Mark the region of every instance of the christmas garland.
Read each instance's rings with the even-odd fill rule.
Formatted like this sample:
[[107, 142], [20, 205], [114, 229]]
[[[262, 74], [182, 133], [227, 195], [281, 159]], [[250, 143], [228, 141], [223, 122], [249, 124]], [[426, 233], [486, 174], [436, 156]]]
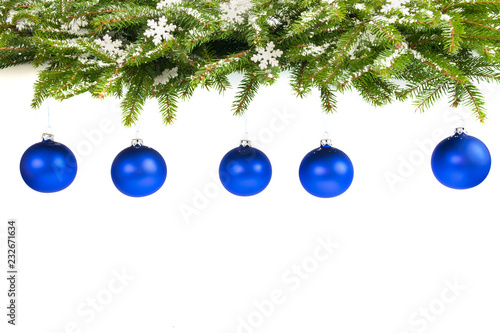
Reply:
[[234, 114], [239, 115], [245, 112], [260, 86], [273, 84], [282, 72], [289, 72], [291, 86], [298, 97], [306, 96], [314, 89], [320, 89], [323, 110], [330, 113], [336, 109], [336, 94], [355, 89], [369, 103], [378, 107], [397, 100], [412, 99], [419, 110], [425, 110], [446, 95], [452, 108], [462, 105], [474, 113], [481, 122], [485, 120], [484, 99], [478, 87], [481, 82], [497, 83], [500, 79], [500, 2], [447, 0], [441, 1], [383, 1], [257, 0], [203, 1], [199, 0], [171, 1], [142, 0], [128, 1], [99, 0], [81, 1], [55, 0], [51, 1], [26, 0], [22, 1], [3, 1], [0, 7], [0, 68], [26, 63], [41, 67], [35, 87], [32, 105], [36, 109], [48, 97], [62, 100], [87, 92], [98, 99], [113, 95], [122, 100], [123, 124], [129, 126], [136, 121], [147, 99], [157, 99], [164, 123], [174, 122], [178, 99], [188, 99], [196, 88], [211, 88], [221, 93], [231, 87], [227, 76], [238, 71], [243, 75], [233, 106]]

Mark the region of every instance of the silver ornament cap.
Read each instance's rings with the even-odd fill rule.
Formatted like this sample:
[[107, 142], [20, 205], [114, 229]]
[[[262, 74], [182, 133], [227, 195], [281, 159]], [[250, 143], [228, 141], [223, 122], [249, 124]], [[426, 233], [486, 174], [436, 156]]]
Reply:
[[332, 140], [330, 139], [323, 139], [320, 141], [320, 145], [323, 146], [330, 146], [331, 148], [332, 144]]
[[251, 142], [249, 134], [246, 132], [245, 132], [242, 139], [240, 141], [240, 145], [244, 147], [251, 147]]
[[42, 136], [42, 140], [45, 141], [54, 141], [54, 135], [50, 133], [43, 133]]
[[135, 147], [138, 146], [142, 146], [143, 144], [143, 140], [139, 138], [134, 138], [133, 140], [132, 138], [131, 145]]
[[240, 145], [244, 147], [251, 147], [251, 141], [249, 140], [243, 139], [241, 140], [240, 141]]

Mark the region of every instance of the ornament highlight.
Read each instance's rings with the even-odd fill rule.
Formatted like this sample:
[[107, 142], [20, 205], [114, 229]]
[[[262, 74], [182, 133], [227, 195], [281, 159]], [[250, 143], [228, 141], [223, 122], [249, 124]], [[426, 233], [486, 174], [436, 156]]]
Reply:
[[231, 193], [238, 196], [251, 196], [262, 192], [268, 185], [272, 176], [272, 167], [270, 161], [266, 155], [258, 149], [251, 147], [251, 142], [248, 140], [241, 140], [240, 146], [229, 151], [223, 158], [219, 167], [219, 175], [222, 185]]
[[454, 135], [447, 138], [440, 142], [436, 147], [431, 158], [431, 165], [434, 175], [441, 184], [453, 189], [468, 189], [477, 186], [485, 180], [489, 173], [491, 166], [491, 155], [486, 145], [480, 140], [472, 136], [467, 135], [463, 127], [456, 128]]
[[351, 161], [347, 155], [339, 149], [333, 148], [330, 139], [322, 139], [320, 147], [313, 150], [304, 157], [299, 168], [299, 175], [300, 181], [305, 190], [314, 196], [322, 198], [328, 198], [335, 197], [345, 192], [350, 186], [353, 180], [354, 173], [354, 169]]
[[150, 195], [159, 190], [163, 185], [166, 179], [167, 173], [167, 167], [162, 155], [152, 148], [143, 145], [142, 139], [134, 139], [131, 146], [121, 151], [115, 158], [112, 164], [111, 171], [112, 180], [117, 189], [125, 195], [133, 197], [142, 197]]
[[20, 169], [21, 175], [25, 183], [31, 188], [36, 191], [44, 193], [51, 193], [60, 191], [68, 187], [75, 179], [77, 172], [77, 162], [75, 156], [69, 148], [61, 143], [55, 142], [53, 134], [44, 133], [42, 136], [42, 142], [37, 143], [28, 148], [23, 155], [20, 162]]

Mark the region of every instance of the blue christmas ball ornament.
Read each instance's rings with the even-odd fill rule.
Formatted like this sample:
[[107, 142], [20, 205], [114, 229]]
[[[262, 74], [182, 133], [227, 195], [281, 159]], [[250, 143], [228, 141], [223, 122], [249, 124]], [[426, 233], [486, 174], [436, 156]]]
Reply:
[[152, 148], [142, 145], [142, 139], [134, 139], [131, 146], [121, 151], [115, 158], [112, 164], [111, 171], [112, 180], [117, 189], [124, 194], [131, 197], [142, 197], [150, 195], [159, 190], [163, 185], [166, 179], [167, 173], [167, 167], [162, 155]]
[[350, 186], [353, 180], [354, 172], [352, 163], [348, 156], [342, 151], [331, 146], [331, 140], [327, 139], [321, 141], [320, 147], [309, 152], [303, 159], [300, 165], [299, 172], [299, 176], [301, 183], [305, 190], [314, 196], [324, 198], [328, 198], [335, 197], [345, 192]]
[[240, 196], [251, 196], [259, 193], [265, 189], [271, 180], [272, 174], [272, 169], [270, 161], [266, 155], [260, 150], [250, 146], [250, 141], [246, 140], [242, 140], [240, 146], [228, 152], [223, 158], [219, 167], [219, 175], [222, 185], [231, 193]]
[[434, 174], [438, 181], [444, 185], [453, 189], [466, 189], [474, 187], [478, 185], [484, 181], [488, 175], [491, 167], [491, 155], [486, 145], [480, 140], [472, 136], [467, 135], [464, 131], [464, 128], [460, 127], [456, 131], [454, 135], [443, 140], [436, 147], [431, 158], [431, 166]]
[[47, 193], [57, 192], [66, 188], [72, 183], [76, 176], [77, 172], [77, 162], [75, 156], [68, 147], [60, 143], [54, 141], [53, 135], [49, 134], [43, 134], [43, 141], [33, 145], [26, 150], [21, 159], [20, 166], [21, 175], [24, 181], [29, 187], [38, 192]]

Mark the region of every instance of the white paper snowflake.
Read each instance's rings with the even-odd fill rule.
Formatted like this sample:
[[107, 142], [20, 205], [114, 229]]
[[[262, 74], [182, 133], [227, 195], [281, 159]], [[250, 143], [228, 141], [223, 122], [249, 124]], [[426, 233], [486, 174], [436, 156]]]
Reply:
[[388, 13], [394, 10], [400, 9], [403, 14], [405, 15], [409, 15], [409, 10], [403, 6], [410, 1], [408, 0], [390, 0], [388, 3], [382, 6], [381, 11], [385, 13]]
[[177, 77], [178, 73], [178, 67], [175, 67], [171, 69], [165, 69], [161, 75], [155, 78], [154, 83], [154, 85], [163, 84], [169, 83], [170, 79]]
[[162, 9], [168, 6], [168, 4], [171, 4], [179, 2], [181, 0], [162, 0], [157, 3], [157, 9]]
[[402, 43], [401, 43], [399, 48], [395, 52], [388, 56], [384, 58], [378, 60], [374, 63], [376, 67], [384, 69], [388, 69], [392, 66], [393, 66], [394, 61], [402, 55], [406, 53], [407, 53], [408, 48], [408, 44], [404, 42]]
[[153, 37], [153, 41], [155, 45], [160, 44], [163, 40], [167, 40], [173, 37], [171, 33], [173, 31], [176, 29], [176, 25], [172, 24], [167, 24], [167, 19], [161, 16], [157, 22], [151, 19], [147, 21], [149, 29], [146, 30], [144, 34], [147, 37]]
[[78, 17], [80, 18], [73, 19], [69, 22], [65, 23], [61, 25], [61, 29], [74, 34], [81, 35], [88, 33], [88, 29], [81, 29], [83, 28], [87, 26], [88, 26], [88, 21], [84, 18], [86, 17]]
[[269, 42], [266, 48], [259, 47], [256, 49], [257, 53], [252, 56], [251, 60], [256, 63], [259, 63], [259, 67], [262, 69], [266, 69], [269, 66], [273, 67], [279, 65], [277, 58], [281, 56], [284, 53], [278, 49], [274, 49], [275, 46], [273, 42]]
[[121, 40], [115, 40], [113, 41], [111, 37], [107, 34], [101, 39], [97, 39], [95, 40], [95, 44], [99, 45], [103, 50], [114, 56], [119, 57], [123, 57], [125, 54], [125, 50], [121, 49], [122, 45], [123, 44]]
[[221, 18], [226, 21], [231, 21], [234, 23], [243, 23], [244, 19], [242, 15], [249, 9], [251, 8], [252, 4], [250, 0], [231, 0], [228, 2], [226, 2], [220, 5], [220, 7], [223, 13]]

